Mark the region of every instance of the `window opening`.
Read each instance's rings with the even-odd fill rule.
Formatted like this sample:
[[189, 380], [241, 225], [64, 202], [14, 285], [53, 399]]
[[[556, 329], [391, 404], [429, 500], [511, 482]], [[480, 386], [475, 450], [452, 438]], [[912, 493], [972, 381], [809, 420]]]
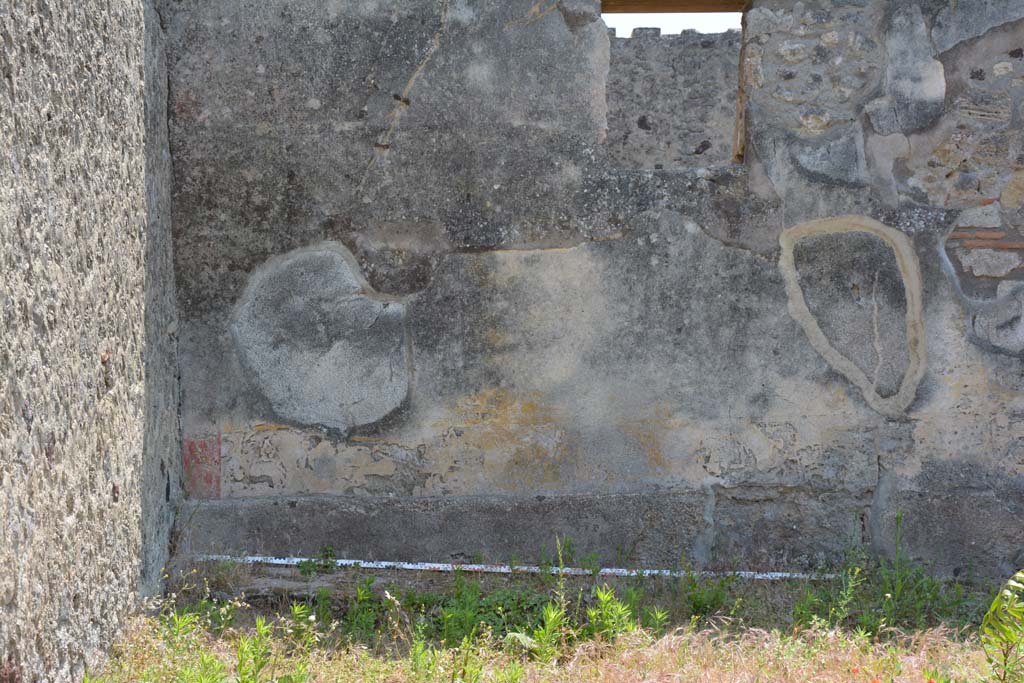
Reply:
[[613, 12], [603, 12], [602, 17], [609, 29], [615, 29], [617, 37], [629, 38], [635, 28], [659, 28], [661, 35], [678, 34], [685, 30], [693, 30], [703, 33], [722, 33], [729, 30], [741, 30], [742, 12], [708, 12], [704, 13], [688, 12], [671, 12], [651, 13], [631, 12], [627, 13]]
[[656, 170], [706, 166], [741, 161], [745, 136], [742, 116], [744, 107], [739, 65], [742, 48], [743, 10], [748, 0], [602, 0], [602, 15], [611, 36], [610, 70], [607, 84], [609, 157], [621, 168]]

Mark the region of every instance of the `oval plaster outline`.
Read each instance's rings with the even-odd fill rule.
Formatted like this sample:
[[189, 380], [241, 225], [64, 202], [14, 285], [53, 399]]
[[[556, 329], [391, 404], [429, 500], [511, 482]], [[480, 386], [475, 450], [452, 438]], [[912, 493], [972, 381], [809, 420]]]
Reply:
[[[920, 264], [911, 242], [905, 234], [866, 216], [845, 215], [836, 217], [809, 221], [783, 231], [779, 238], [781, 249], [779, 264], [785, 283], [790, 316], [801, 325], [812, 346], [832, 367], [860, 389], [865, 400], [872, 409], [888, 417], [901, 417], [915, 399], [917, 390], [926, 370], [927, 356], [924, 329]], [[852, 232], [862, 232], [878, 237], [892, 249], [903, 281], [906, 301], [906, 329], [909, 363], [896, 394], [887, 398], [879, 395], [864, 371], [834, 348], [822, 331], [816, 319], [807, 306], [795, 266], [794, 247], [802, 239], [813, 236], [842, 234]]]

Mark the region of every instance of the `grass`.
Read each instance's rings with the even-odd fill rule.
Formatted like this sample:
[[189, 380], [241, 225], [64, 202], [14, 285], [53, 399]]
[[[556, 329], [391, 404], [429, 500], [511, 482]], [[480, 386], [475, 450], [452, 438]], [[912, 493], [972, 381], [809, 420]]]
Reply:
[[[264, 637], [255, 626], [232, 629], [218, 636], [199, 630], [171, 636], [158, 618], [142, 618], [123, 642], [100, 680], [110, 683], [125, 681], [177, 681], [183, 683], [220, 683], [224, 681], [330, 682], [493, 682], [498, 683], [564, 681], [824, 681], [869, 683], [873, 681], [983, 680], [989, 675], [985, 659], [976, 640], [940, 628], [908, 634], [892, 631], [880, 639], [840, 629], [817, 626], [789, 631], [732, 628], [727, 624], [712, 623], [705, 627], [682, 627], [660, 637], [640, 628], [611, 640], [587, 640], [572, 646], [555, 645], [553, 658], [528, 657], [485, 632], [452, 647], [439, 647], [415, 638], [408, 645], [382, 649], [342, 640], [310, 647], [281, 621]], [[266, 647], [260, 657], [253, 654], [259, 647]]]
[[[287, 595], [253, 594], [247, 602], [230, 596], [230, 581], [241, 581], [232, 568], [219, 565], [205, 568], [149, 615], [139, 617], [115, 651], [105, 671], [89, 683], [155, 682], [198, 683], [430, 682], [495, 683], [574, 681], [910, 681], [943, 683], [985, 681], [1024, 683], [1021, 666], [1010, 670], [992, 659], [989, 635], [1006, 626], [1011, 639], [1001, 641], [1015, 658], [1024, 650], [1024, 623], [1016, 594], [965, 581], [941, 582], [898, 552], [891, 561], [874, 562], [856, 554], [829, 576], [809, 581], [757, 582], [689, 573], [678, 579], [624, 579], [608, 584], [596, 577], [528, 576], [470, 578], [457, 573], [447, 584], [430, 587], [381, 581], [357, 569], [343, 576], [324, 557], [305, 571], [291, 570], [306, 581], [305, 589]], [[343, 592], [323, 584], [332, 577], [350, 582]], [[1002, 622], [985, 615], [989, 604], [1000, 605]], [[984, 616], [988, 636], [978, 638]]]

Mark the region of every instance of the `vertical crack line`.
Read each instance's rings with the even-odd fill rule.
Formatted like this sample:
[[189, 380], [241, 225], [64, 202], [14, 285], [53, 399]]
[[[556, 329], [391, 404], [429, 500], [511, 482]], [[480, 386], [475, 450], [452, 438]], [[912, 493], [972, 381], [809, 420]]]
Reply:
[[513, 29], [524, 28], [541, 20], [556, 9], [564, 12], [561, 7], [561, 0], [556, 0], [545, 6], [545, 0], [537, 0], [532, 6], [525, 17], [507, 22], [503, 27], [506, 32]]
[[393, 137], [398, 129], [405, 110], [409, 105], [411, 92], [432, 58], [439, 48], [443, 37], [448, 27], [449, 4], [451, 0], [438, 0], [439, 26], [413, 72], [407, 81], [394, 106], [386, 118], [387, 126], [375, 142], [373, 150], [357, 189], [357, 196], [363, 196], [366, 183], [372, 171], [379, 159], [388, 155]]
[[873, 344], [876, 355], [876, 364], [873, 375], [873, 390], [877, 393], [880, 374], [883, 362], [881, 343], [879, 315], [879, 309], [877, 297], [877, 291], [880, 271], [876, 270], [872, 290], [872, 304]]

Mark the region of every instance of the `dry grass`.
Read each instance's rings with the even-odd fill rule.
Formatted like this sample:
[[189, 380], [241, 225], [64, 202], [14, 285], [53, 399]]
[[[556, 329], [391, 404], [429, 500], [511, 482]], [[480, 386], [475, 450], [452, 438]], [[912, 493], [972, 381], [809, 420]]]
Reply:
[[978, 678], [984, 669], [984, 657], [975, 645], [950, 638], [948, 632], [930, 631], [898, 638], [888, 643], [874, 643], [840, 631], [808, 630], [789, 635], [761, 630], [750, 630], [737, 634], [706, 630], [677, 633], [648, 644], [617, 643], [611, 652], [584, 652], [551, 680], [564, 681], [751, 681], [798, 681], [861, 682], [875, 680], [925, 682], [936, 669], [961, 678]]
[[738, 682], [921, 683], [971, 683], [995, 680], [978, 640], [977, 630], [992, 587], [938, 581], [907, 562], [850, 564], [835, 578], [809, 581], [755, 582], [691, 575], [668, 581], [623, 581], [603, 588], [592, 579], [522, 577], [468, 579], [458, 573], [445, 584], [434, 577], [378, 576], [360, 571], [239, 576], [235, 567], [213, 566], [183, 574], [166, 600], [152, 615], [138, 617], [114, 651], [105, 671], [86, 683], [399, 683]]
[[[371, 649], [341, 641], [309, 647], [289, 632], [286, 619], [276, 626], [270, 650], [273, 658], [259, 681], [323, 683], [485, 682], [504, 683], [593, 682], [597, 683], [660, 682], [826, 681], [830, 683], [910, 682], [924, 683], [937, 675], [937, 680], [978, 681], [988, 676], [985, 660], [975, 638], [940, 629], [905, 634], [889, 633], [879, 639], [823, 627], [787, 632], [729, 628], [724, 624], [703, 629], [683, 628], [657, 639], [643, 631], [623, 635], [613, 644], [592, 641], [566, 648], [557, 662], [539, 663], [486, 637], [454, 649], [434, 649], [421, 643], [417, 652], [407, 643]], [[229, 629], [217, 636], [201, 628], [176, 634], [164, 618], [147, 617], [136, 620], [100, 679], [106, 683], [145, 681], [193, 683], [234, 680], [238, 640], [252, 629]], [[199, 663], [204, 655], [223, 663], [222, 677], [202, 678]]]

